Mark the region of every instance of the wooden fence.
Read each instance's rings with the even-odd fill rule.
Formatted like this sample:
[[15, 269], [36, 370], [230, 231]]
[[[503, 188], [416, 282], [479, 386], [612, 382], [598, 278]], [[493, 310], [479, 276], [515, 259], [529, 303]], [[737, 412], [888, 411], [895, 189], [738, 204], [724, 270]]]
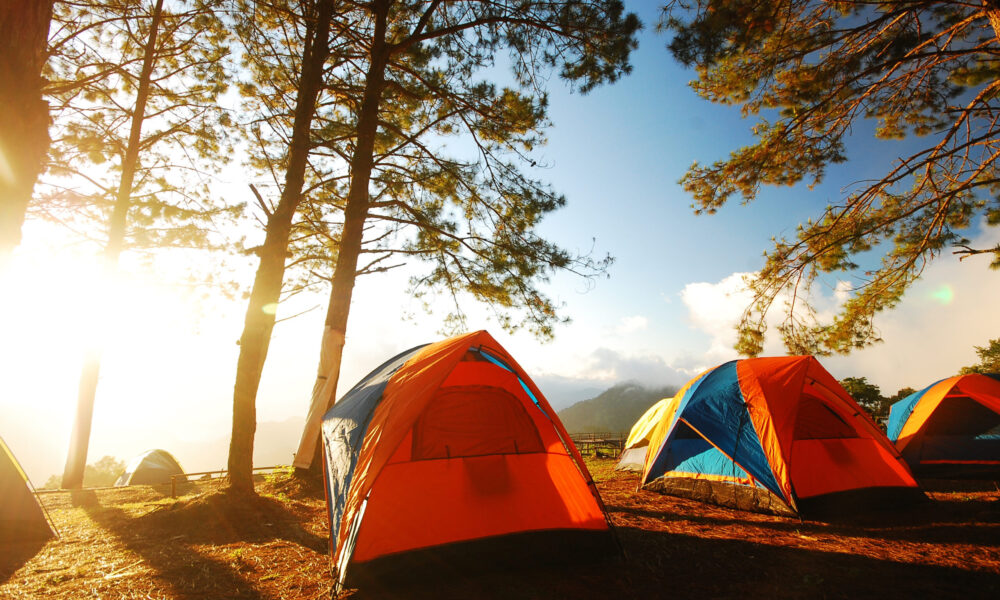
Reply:
[[606, 432], [592, 433], [571, 433], [570, 437], [582, 455], [613, 457], [617, 457], [623, 449], [627, 434], [623, 433]]

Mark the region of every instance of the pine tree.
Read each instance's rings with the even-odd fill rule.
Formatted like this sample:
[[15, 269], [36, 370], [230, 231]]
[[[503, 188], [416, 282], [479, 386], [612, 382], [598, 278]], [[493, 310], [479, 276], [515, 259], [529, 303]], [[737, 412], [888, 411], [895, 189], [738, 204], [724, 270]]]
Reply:
[[280, 298], [295, 215], [302, 200], [313, 143], [310, 133], [324, 86], [324, 71], [331, 54], [331, 46], [343, 31], [333, 29], [335, 8], [340, 6], [332, 0], [278, 2], [239, 2], [241, 18], [237, 28], [245, 53], [244, 61], [253, 79], [241, 85], [244, 95], [257, 102], [254, 106], [262, 115], [249, 127], [263, 153], [270, 146], [264, 138], [266, 128], [280, 139], [286, 133], [286, 149], [278, 160], [265, 155], [257, 157], [256, 164], [274, 169], [274, 178], [280, 182], [280, 199], [272, 207], [260, 196], [260, 203], [266, 214], [265, 241], [255, 252], [259, 262], [249, 299], [240, 346], [234, 390], [233, 424], [228, 461], [229, 489], [235, 493], [253, 493], [252, 466], [253, 443], [256, 425], [256, 396], [275, 320], [275, 309]]
[[[217, 12], [220, 2], [211, 0], [139, 3], [123, 0], [58, 3], [53, 18], [56, 25], [50, 45], [47, 95], [53, 100], [53, 140], [45, 186], [35, 206], [44, 215], [88, 232], [101, 246], [103, 276], [90, 293], [104, 296], [125, 250], [172, 247], [204, 248], [213, 244], [205, 226], [239, 208], [224, 206], [210, 197], [206, 175], [227, 152], [226, 133], [229, 117], [217, 104], [226, 87], [227, 32]], [[100, 349], [95, 346], [86, 355], [80, 379], [77, 412], [62, 486], [80, 487], [83, 477], [100, 366]]]
[[[334, 400], [344, 348], [351, 299], [356, 277], [401, 254], [429, 261], [430, 272], [413, 280], [417, 291], [440, 290], [453, 297], [462, 291], [499, 309], [500, 323], [511, 329], [523, 323], [544, 338], [558, 319], [554, 306], [536, 287], [554, 271], [562, 269], [598, 273], [607, 264], [572, 255], [538, 237], [533, 230], [542, 217], [565, 202], [542, 183], [525, 175], [518, 165], [531, 164], [528, 152], [542, 141], [541, 130], [546, 123], [543, 73], [553, 67], [583, 92], [625, 74], [639, 21], [615, 1], [538, 3], [533, 2], [409, 3], [378, 0], [359, 7], [349, 30], [358, 58], [339, 80], [346, 89], [357, 90], [345, 100], [352, 124], [343, 154], [350, 176], [343, 191], [341, 220], [336, 229], [337, 255], [333, 271], [320, 366], [307, 422], [294, 464], [301, 469], [310, 467], [317, 450], [319, 419]], [[505, 89], [475, 77], [495, 64], [496, 52], [507, 47], [515, 84]], [[449, 157], [433, 145], [436, 137], [462, 134], [475, 143], [476, 156], [466, 159]], [[415, 232], [399, 247], [388, 246], [403, 227]], [[521, 321], [515, 321], [510, 312], [523, 311]], [[452, 317], [461, 326], [461, 307]], [[371, 256], [366, 265], [359, 262], [365, 253]]]
[[971, 366], [963, 367], [960, 371], [961, 374], [977, 373], [984, 374], [1000, 374], [1000, 338], [989, 340], [988, 344], [984, 346], [975, 346], [975, 351], [979, 358], [979, 363]]
[[[962, 233], [983, 218], [991, 225], [1000, 225], [1000, 173], [997, 168], [1000, 67], [997, 57], [1000, 10], [995, 0], [969, 3], [916, 2], [695, 0], [668, 4], [661, 27], [673, 35], [668, 47], [679, 61], [696, 69], [695, 92], [714, 102], [739, 106], [744, 115], [757, 115], [756, 143], [732, 152], [727, 159], [708, 165], [694, 164], [680, 182], [694, 196], [697, 212], [713, 213], [735, 196], [747, 203], [758, 197], [762, 186], [821, 182], [828, 165], [847, 161], [847, 137], [862, 119], [871, 119], [879, 139], [925, 138], [918, 150], [901, 158], [879, 179], [859, 184], [854, 191], [799, 228], [795, 239], [778, 239], [751, 285], [756, 298], [742, 318], [737, 349], [750, 356], [761, 352], [767, 314], [777, 298], [791, 296], [780, 332], [789, 351], [797, 353], [844, 353], [881, 340], [873, 321], [878, 312], [894, 307], [927, 265], [951, 245], [962, 255], [993, 254], [992, 268], [1000, 268], [1000, 248], [970, 248]], [[819, 322], [809, 303], [810, 287], [822, 274], [846, 272], [861, 279], [831, 322]], [[882, 252], [880, 265], [865, 268], [859, 255], [873, 250]]]

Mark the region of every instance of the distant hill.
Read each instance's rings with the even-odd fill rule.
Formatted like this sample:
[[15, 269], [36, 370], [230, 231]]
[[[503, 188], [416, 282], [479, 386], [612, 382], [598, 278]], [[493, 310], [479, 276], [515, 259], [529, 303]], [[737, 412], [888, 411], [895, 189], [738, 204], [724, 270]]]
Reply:
[[641, 415], [651, 406], [660, 399], [672, 396], [676, 393], [678, 387], [667, 387], [651, 389], [632, 383], [625, 383], [614, 386], [591, 399], [579, 402], [557, 413], [569, 433], [589, 432], [628, 432]]

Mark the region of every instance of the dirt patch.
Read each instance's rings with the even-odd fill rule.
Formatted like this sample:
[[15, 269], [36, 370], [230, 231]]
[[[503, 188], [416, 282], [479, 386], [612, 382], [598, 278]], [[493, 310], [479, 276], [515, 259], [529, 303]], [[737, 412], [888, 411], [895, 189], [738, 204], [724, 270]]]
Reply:
[[[1000, 494], [994, 482], [931, 483], [928, 502], [914, 507], [858, 517], [848, 522], [828, 523], [744, 512], [636, 489], [638, 476], [613, 471], [614, 460], [596, 459], [589, 461], [627, 558], [565, 569], [526, 565], [515, 573], [459, 574], [446, 585], [416, 583], [402, 590], [348, 590], [340, 598], [539, 598], [725, 597], [889, 597], [938, 595], [968, 598], [1000, 598]], [[332, 585], [328, 559], [326, 510], [321, 491], [280, 475], [258, 484], [259, 497], [235, 497], [222, 493], [212, 481], [185, 485], [179, 498], [149, 487], [52, 494], [41, 497], [62, 536], [43, 545], [5, 547], [0, 558], [0, 598], [329, 599]]]

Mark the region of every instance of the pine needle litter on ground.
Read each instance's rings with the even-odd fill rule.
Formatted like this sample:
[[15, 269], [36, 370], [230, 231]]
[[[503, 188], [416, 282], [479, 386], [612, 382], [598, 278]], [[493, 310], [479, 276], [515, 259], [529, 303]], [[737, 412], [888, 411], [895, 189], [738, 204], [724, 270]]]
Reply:
[[[589, 598], [672, 597], [863, 598], [941, 595], [945, 597], [1000, 598], [1000, 492], [994, 482], [924, 482], [931, 501], [914, 507], [859, 516], [847, 521], [827, 523], [739, 511], [637, 489], [638, 475], [613, 471], [614, 459], [589, 460], [626, 557], [593, 565], [551, 568], [531, 564], [516, 572], [459, 575], [447, 585], [409, 585], [404, 589], [346, 590], [339, 597], [360, 600], [371, 598]], [[185, 484], [176, 499], [165, 490], [147, 486], [46, 494], [40, 497], [61, 535], [41, 546], [15, 545], [0, 550], [0, 598], [205, 599], [236, 598], [278, 600], [331, 598], [333, 583], [329, 561], [326, 509], [322, 493], [280, 474], [257, 483], [258, 496], [227, 495], [214, 481]]]

